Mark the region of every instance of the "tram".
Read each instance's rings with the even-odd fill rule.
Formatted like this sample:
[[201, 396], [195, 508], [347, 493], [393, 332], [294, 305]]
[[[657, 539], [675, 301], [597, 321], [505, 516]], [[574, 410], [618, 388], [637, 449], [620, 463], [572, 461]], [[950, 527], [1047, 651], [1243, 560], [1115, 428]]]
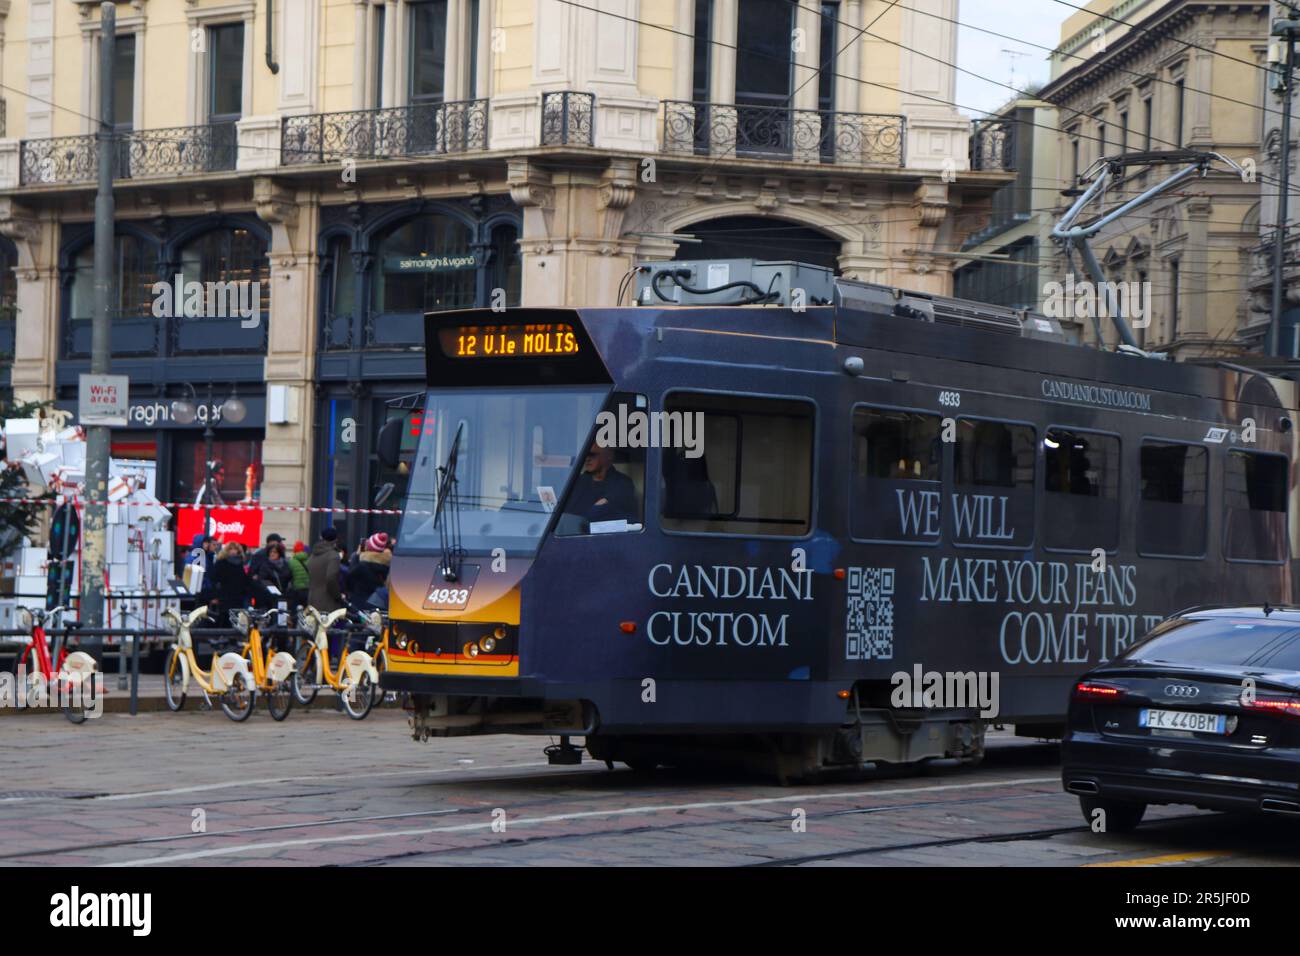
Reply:
[[493, 733], [558, 735], [554, 763], [580, 758], [568, 738], [583, 736], [589, 756], [639, 767], [724, 752], [763, 761], [792, 778], [839, 766], [982, 757], [985, 728], [1001, 724], [1033, 737], [1059, 735], [1074, 677], [1124, 649], [1167, 613], [1206, 602], [1293, 603], [1295, 384], [1234, 365], [1183, 364], [1083, 347], [1054, 318], [837, 279], [831, 305], [799, 310], [766, 306], [475, 310], [426, 316], [427, 391], [420, 412], [380, 434], [380, 457], [395, 463], [404, 433], [411, 479], [390, 578], [390, 657], [382, 686], [408, 695], [414, 737]]

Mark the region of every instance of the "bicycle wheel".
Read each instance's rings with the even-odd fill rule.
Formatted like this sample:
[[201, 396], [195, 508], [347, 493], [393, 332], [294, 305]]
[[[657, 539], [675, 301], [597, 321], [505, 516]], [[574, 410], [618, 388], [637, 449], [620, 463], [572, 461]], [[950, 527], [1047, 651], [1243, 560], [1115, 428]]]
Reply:
[[319, 672], [319, 662], [312, 643], [308, 641], [302, 641], [295, 651], [296, 668], [290, 678], [292, 694], [296, 701], [304, 707], [310, 705], [317, 696], [320, 681]]
[[84, 704], [74, 706], [69, 704], [64, 706], [63, 712], [67, 720], [73, 724], [78, 725], [85, 722], [87, 715]]
[[359, 720], [364, 719], [373, 707], [378, 689], [372, 681], [368, 673], [362, 673], [356, 684], [341, 692], [341, 696], [345, 710], [352, 719]]
[[251, 715], [255, 700], [255, 690], [247, 685], [243, 674], [238, 673], [233, 676], [231, 687], [221, 695], [221, 706], [224, 713], [233, 721], [240, 722], [245, 720]]
[[291, 711], [295, 699], [292, 686], [293, 677], [292, 676], [271, 686], [270, 690], [265, 692], [268, 710], [273, 719], [277, 721], [283, 721]]
[[174, 712], [180, 711], [184, 705], [186, 698], [186, 693], [183, 677], [184, 673], [182, 659], [179, 648], [173, 647], [168, 657], [166, 666], [164, 670], [164, 686], [165, 700], [169, 709]]

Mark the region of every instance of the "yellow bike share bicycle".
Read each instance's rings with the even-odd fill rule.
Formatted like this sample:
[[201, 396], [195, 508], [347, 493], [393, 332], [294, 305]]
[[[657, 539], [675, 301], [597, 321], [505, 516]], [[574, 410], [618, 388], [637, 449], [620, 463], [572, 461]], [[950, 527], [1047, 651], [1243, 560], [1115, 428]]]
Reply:
[[262, 631], [268, 624], [277, 624], [281, 612], [277, 609], [268, 609], [260, 611], [235, 609], [230, 612], [231, 625], [247, 637], [242, 653], [249, 666], [256, 690], [262, 693], [266, 700], [268, 710], [274, 720], [281, 721], [287, 717], [293, 706], [292, 679], [295, 669], [295, 659], [292, 654], [263, 646]]
[[185, 703], [191, 681], [200, 689], [208, 706], [212, 707], [212, 694], [219, 697], [222, 711], [231, 719], [238, 722], [246, 720], [252, 713], [257, 685], [247, 659], [242, 654], [227, 650], [218, 654], [218, 648], [229, 643], [219, 639], [211, 641], [214, 651], [209, 670], [203, 670], [195, 657], [191, 632], [194, 625], [209, 614], [206, 607], [199, 607], [184, 617], [172, 608], [162, 614], [176, 632], [176, 642], [168, 656], [164, 674], [164, 693], [168, 708], [173, 711], [180, 711]]
[[[379, 677], [372, 657], [364, 650], [347, 651], [350, 633], [345, 635], [340, 651], [337, 672], [331, 666], [329, 648], [329, 631], [348, 615], [350, 609], [344, 608], [324, 615], [309, 606], [299, 612], [302, 626], [313, 632], [313, 638], [300, 644], [295, 655], [296, 665], [292, 680], [293, 695], [301, 706], [311, 705], [320, 689], [331, 688], [339, 694], [343, 707], [351, 718], [359, 720], [367, 716], [381, 692], [378, 683]], [[368, 625], [366, 631], [374, 636]]]

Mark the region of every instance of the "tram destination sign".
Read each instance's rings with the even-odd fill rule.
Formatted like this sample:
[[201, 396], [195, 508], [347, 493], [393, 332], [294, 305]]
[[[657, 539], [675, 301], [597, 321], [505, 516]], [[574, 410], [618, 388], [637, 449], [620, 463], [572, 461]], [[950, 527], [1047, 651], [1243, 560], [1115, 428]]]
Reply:
[[458, 359], [535, 358], [576, 357], [580, 352], [581, 346], [572, 326], [562, 323], [537, 323], [539, 324], [456, 326], [439, 329], [439, 339], [442, 352], [446, 357]]

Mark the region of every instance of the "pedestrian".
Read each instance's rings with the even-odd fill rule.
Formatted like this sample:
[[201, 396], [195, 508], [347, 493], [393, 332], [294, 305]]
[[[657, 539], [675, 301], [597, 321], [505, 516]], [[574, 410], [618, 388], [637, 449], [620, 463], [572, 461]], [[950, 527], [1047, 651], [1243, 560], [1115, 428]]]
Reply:
[[236, 542], [230, 542], [223, 547], [213, 565], [212, 577], [213, 585], [209, 616], [211, 625], [218, 627], [230, 627], [230, 610], [247, 608], [256, 597], [259, 604], [268, 599], [269, 595], [262, 586], [247, 574], [244, 564], [244, 550], [242, 545]]
[[291, 574], [291, 585], [289, 595], [289, 609], [291, 618], [296, 618], [297, 608], [307, 605], [310, 583], [310, 576], [308, 568], [308, 555], [305, 544], [301, 541], [296, 541], [293, 547], [293, 552], [289, 557], [288, 562]]
[[[262, 585], [274, 588], [287, 599], [292, 585], [292, 574], [281, 539], [268, 543], [261, 561], [256, 565], [250, 560], [249, 569], [250, 575]], [[255, 565], [258, 570], [254, 573]]]
[[340, 583], [340, 553], [338, 549], [338, 531], [331, 526], [322, 530], [320, 540], [314, 543], [307, 564], [309, 579], [308, 599], [310, 606], [322, 615], [328, 614], [345, 606]]
[[283, 539], [279, 534], [271, 533], [266, 537], [264, 546], [253, 553], [248, 562], [248, 568], [251, 575], [258, 580], [264, 580], [264, 565], [272, 546], [278, 544], [283, 548]]
[[375, 592], [386, 585], [392, 556], [389, 547], [389, 537], [386, 533], [380, 532], [371, 536], [363, 542], [356, 559], [350, 568], [347, 579], [347, 593], [349, 605], [363, 611], [374, 610], [377, 606], [374, 600]]

